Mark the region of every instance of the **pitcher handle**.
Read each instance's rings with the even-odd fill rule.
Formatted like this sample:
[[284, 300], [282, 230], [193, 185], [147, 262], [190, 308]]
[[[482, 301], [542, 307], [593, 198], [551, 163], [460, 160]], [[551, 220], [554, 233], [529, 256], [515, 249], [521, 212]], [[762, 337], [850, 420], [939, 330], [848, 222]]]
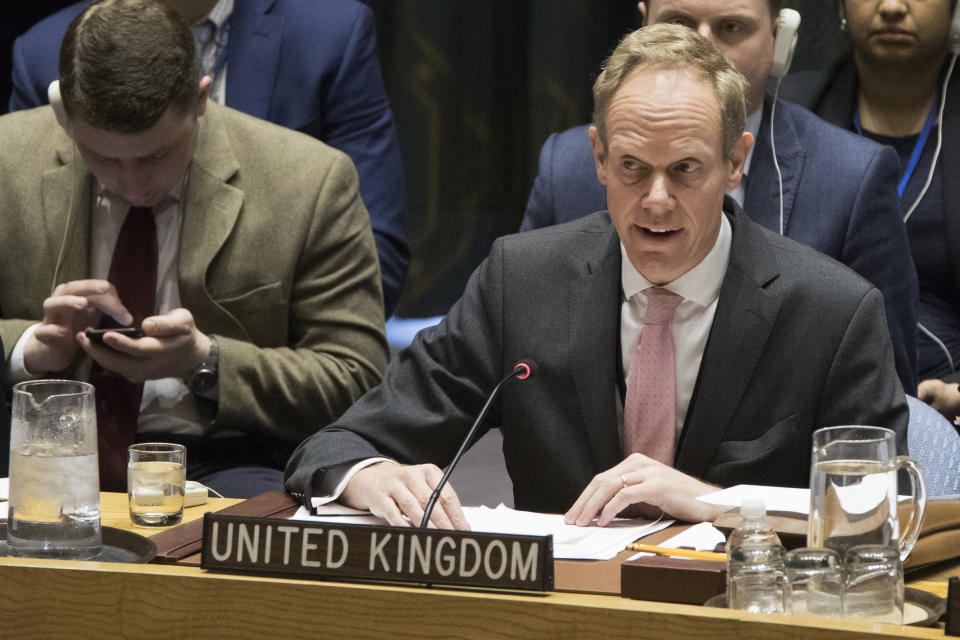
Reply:
[[900, 536], [899, 546], [901, 562], [904, 562], [912, 550], [918, 538], [926, 507], [926, 489], [922, 473], [919, 465], [914, 459], [907, 456], [898, 456], [896, 459], [897, 467], [905, 469], [909, 474], [911, 481], [912, 504], [911, 515]]

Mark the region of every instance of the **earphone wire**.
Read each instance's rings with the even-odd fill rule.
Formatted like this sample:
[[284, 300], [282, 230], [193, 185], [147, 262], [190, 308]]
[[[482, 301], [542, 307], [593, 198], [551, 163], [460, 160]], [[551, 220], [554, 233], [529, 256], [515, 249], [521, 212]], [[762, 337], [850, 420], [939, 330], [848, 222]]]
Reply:
[[905, 214], [903, 218], [904, 224], [909, 219], [925, 195], [932, 181], [937, 162], [941, 151], [943, 130], [943, 115], [945, 109], [948, 85], [953, 72], [958, 55], [954, 53], [951, 57], [941, 90], [941, 95], [937, 121], [938, 126], [937, 135], [937, 141], [927, 178], [919, 194]]
[[[63, 235], [53, 273], [50, 289], [50, 295], [52, 296], [56, 286], [59, 272], [63, 262], [73, 212], [74, 184], [71, 184], [65, 225]], [[72, 182], [76, 182], [77, 160], [77, 150], [76, 143], [71, 140], [71, 176]]]
[[778, 178], [779, 194], [779, 235], [784, 236], [784, 202], [782, 173], [778, 162], [775, 145], [774, 128], [775, 114], [779, 91], [783, 77], [778, 77], [771, 106], [770, 129], [770, 142], [773, 159], [774, 164]]

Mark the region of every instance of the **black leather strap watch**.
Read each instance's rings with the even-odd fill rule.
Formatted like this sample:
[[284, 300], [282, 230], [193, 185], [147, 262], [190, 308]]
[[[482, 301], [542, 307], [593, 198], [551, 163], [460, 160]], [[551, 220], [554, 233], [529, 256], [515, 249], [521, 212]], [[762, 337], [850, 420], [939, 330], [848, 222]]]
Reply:
[[218, 347], [216, 339], [212, 337], [210, 339], [210, 349], [205, 359], [190, 371], [186, 380], [188, 386], [192, 393], [199, 395], [203, 395], [208, 393], [216, 387], [218, 382]]

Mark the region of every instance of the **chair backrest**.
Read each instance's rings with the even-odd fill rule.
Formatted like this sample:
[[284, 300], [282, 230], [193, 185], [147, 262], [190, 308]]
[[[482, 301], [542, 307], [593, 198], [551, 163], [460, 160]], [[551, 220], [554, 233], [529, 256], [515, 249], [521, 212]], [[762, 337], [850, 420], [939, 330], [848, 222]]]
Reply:
[[954, 426], [938, 412], [930, 406], [914, 397], [906, 395], [910, 414], [908, 429], [908, 452], [922, 467], [928, 496], [947, 495], [960, 493], [960, 436]]

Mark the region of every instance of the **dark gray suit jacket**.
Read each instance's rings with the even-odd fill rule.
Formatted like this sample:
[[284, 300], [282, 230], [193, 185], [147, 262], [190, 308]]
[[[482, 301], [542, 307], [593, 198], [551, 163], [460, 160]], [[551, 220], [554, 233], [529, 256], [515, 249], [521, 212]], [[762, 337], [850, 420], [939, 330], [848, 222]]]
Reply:
[[[405, 463], [448, 464], [493, 385], [523, 359], [535, 360], [538, 371], [529, 381], [508, 383], [488, 422], [502, 427], [506, 465], [513, 481], [516, 508], [549, 512], [565, 512], [594, 475], [624, 459], [616, 422], [620, 294], [620, 242], [606, 211], [571, 223], [501, 238], [471, 279], [464, 294], [439, 326], [423, 331], [391, 364], [381, 385], [364, 396], [342, 418], [301, 444], [287, 466], [287, 487], [292, 493], [322, 495], [324, 472], [380, 453]], [[694, 392], [676, 453], [675, 467], [686, 473], [725, 486], [741, 483], [807, 486], [812, 434], [817, 427], [845, 424], [881, 425], [895, 429], [904, 451], [907, 416], [904, 394], [896, 374], [879, 291], [847, 268], [809, 248], [760, 228], [727, 198], [733, 230], [732, 253]]]

